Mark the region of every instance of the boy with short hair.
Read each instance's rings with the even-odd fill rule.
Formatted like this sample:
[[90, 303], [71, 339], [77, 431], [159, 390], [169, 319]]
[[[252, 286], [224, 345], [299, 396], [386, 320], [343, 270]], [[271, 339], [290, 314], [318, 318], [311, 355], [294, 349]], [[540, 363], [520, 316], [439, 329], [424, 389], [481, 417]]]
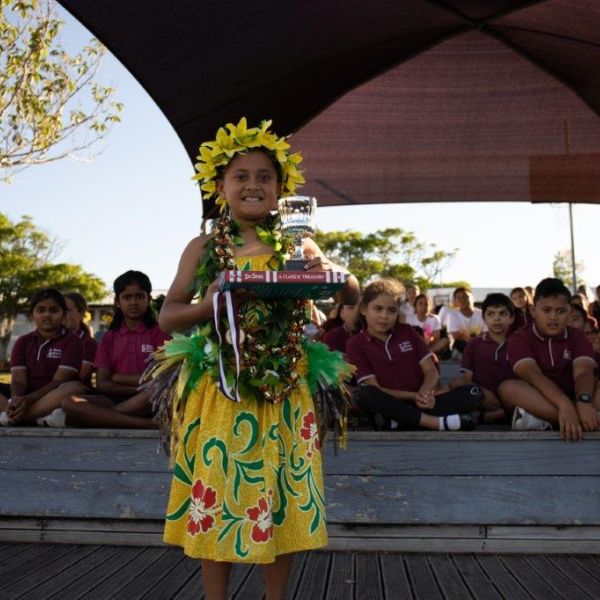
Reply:
[[505, 412], [497, 396], [499, 386], [503, 381], [512, 377], [512, 370], [508, 361], [506, 343], [508, 332], [514, 320], [515, 308], [509, 297], [501, 293], [493, 293], [487, 295], [482, 305], [482, 315], [488, 331], [468, 342], [463, 353], [461, 363], [461, 376], [450, 382], [449, 387], [475, 383], [483, 389], [484, 397], [482, 420], [487, 424], [505, 418]]
[[558, 424], [562, 438], [568, 441], [582, 439], [584, 431], [596, 431], [599, 427], [600, 392], [594, 374], [596, 363], [591, 343], [582, 331], [569, 327], [571, 293], [560, 279], [548, 278], [541, 281], [536, 288], [532, 313], [533, 323], [517, 332], [508, 339], [508, 357], [517, 379], [507, 380], [500, 385], [499, 395], [506, 408], [514, 409], [513, 430], [544, 430]]

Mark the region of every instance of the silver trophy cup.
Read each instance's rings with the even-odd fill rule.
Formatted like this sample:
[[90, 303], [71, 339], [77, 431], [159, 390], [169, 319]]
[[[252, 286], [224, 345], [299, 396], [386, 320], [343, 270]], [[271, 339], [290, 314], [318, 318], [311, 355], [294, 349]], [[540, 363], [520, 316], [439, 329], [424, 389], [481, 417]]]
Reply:
[[294, 254], [286, 263], [285, 270], [303, 270], [305, 263], [302, 242], [303, 238], [315, 232], [315, 215], [317, 204], [316, 198], [303, 196], [290, 196], [278, 200], [278, 211], [280, 216], [282, 232], [291, 235], [294, 239], [295, 250]]

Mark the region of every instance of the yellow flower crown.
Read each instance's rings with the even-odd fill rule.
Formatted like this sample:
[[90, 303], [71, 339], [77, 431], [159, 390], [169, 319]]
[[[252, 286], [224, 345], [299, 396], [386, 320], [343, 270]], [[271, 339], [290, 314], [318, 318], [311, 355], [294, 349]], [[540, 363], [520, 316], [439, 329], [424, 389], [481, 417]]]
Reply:
[[264, 149], [280, 166], [282, 182], [282, 196], [293, 195], [297, 186], [301, 186], [305, 181], [297, 166], [302, 160], [300, 153], [289, 153], [290, 146], [284, 137], [279, 138], [276, 134], [269, 131], [272, 121], [262, 121], [258, 127], [248, 129], [246, 118], [242, 117], [237, 125], [230, 123], [218, 130], [215, 140], [202, 143], [199, 149], [198, 163], [194, 166], [198, 172], [192, 179], [202, 181], [201, 187], [205, 201], [216, 196], [216, 203], [223, 210], [226, 204], [226, 200], [218, 195], [217, 186], [217, 179], [222, 173], [222, 168], [229, 164], [236, 154], [243, 153], [256, 149]]

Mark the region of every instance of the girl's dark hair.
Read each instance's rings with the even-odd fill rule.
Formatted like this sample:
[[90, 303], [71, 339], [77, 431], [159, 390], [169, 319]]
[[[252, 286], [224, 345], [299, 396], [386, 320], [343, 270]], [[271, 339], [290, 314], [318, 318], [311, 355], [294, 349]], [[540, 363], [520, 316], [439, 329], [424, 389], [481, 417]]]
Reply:
[[[374, 300], [380, 295], [387, 295], [393, 298], [399, 305], [404, 301], [405, 295], [405, 290], [404, 286], [400, 281], [390, 278], [382, 278], [371, 283], [365, 288], [362, 294], [360, 302], [360, 306], [366, 308], [370, 302]], [[362, 328], [366, 327], [366, 320], [362, 314], [359, 315], [359, 323]]]
[[531, 295], [528, 290], [522, 287], [516, 287], [511, 290], [510, 294], [511, 300], [514, 293], [523, 293], [526, 299], [526, 306], [530, 309], [533, 302], [533, 299]]
[[152, 287], [149, 277], [143, 272], [133, 270], [129, 270], [116, 278], [113, 284], [113, 288], [115, 295], [115, 301], [114, 316], [109, 328], [115, 331], [119, 329], [124, 321], [124, 317], [120, 308], [117, 304], [118, 296], [130, 285], [137, 285], [149, 295], [148, 302], [146, 311], [143, 317], [143, 322], [146, 327], [150, 328], [156, 325], [157, 321], [150, 301], [151, 297]]
[[[88, 307], [85, 298], [80, 294], [76, 292], [68, 292], [64, 294], [64, 297], [71, 300], [75, 306], [78, 311], [84, 316]], [[87, 335], [91, 337], [91, 332], [89, 327], [81, 320], [79, 329]]]
[[414, 307], [416, 310], [416, 305], [419, 300], [421, 299], [425, 299], [427, 303], [427, 312], [429, 312], [431, 307], [431, 304], [427, 295], [423, 293], [419, 293], [415, 298]]
[[34, 295], [31, 301], [30, 306], [30, 314], [32, 314], [36, 305], [41, 302], [45, 300], [50, 299], [54, 300], [62, 310], [65, 314], [67, 312], [67, 308], [65, 300], [62, 294], [58, 290], [51, 288], [47, 288], [39, 291]]
[[584, 308], [580, 305], [576, 303], [571, 303], [570, 306], [570, 310], [573, 311], [578, 312], [582, 318], [585, 324], [588, 320], [588, 315]]

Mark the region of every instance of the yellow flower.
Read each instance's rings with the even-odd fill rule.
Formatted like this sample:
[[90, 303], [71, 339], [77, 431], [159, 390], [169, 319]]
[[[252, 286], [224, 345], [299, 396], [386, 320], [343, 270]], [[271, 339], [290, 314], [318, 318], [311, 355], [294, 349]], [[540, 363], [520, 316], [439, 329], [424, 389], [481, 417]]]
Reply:
[[297, 186], [301, 186], [305, 181], [297, 166], [302, 160], [301, 153], [289, 153], [290, 146], [284, 137], [278, 137], [269, 130], [272, 120], [263, 120], [258, 127], [248, 129], [246, 117], [242, 117], [237, 124], [229, 123], [218, 129], [215, 140], [202, 143], [199, 149], [198, 162], [195, 166], [197, 173], [192, 179], [200, 181], [204, 199], [208, 200], [214, 197], [217, 204], [223, 210], [226, 205], [226, 200], [218, 196], [216, 182], [220, 169], [228, 164], [236, 154], [246, 152], [251, 149], [264, 148], [268, 153], [280, 166], [282, 177], [282, 197], [294, 194]]

